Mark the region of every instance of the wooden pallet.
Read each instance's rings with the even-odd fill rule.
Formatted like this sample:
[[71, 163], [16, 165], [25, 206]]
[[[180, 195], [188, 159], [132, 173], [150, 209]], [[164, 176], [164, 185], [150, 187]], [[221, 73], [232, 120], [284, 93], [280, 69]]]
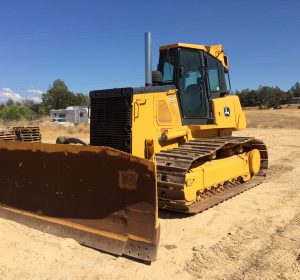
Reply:
[[41, 142], [41, 137], [40, 128], [38, 127], [13, 127], [14, 131], [17, 137], [17, 140], [24, 142]]
[[2, 130], [4, 131], [0, 131], [0, 142], [1, 140], [4, 141], [15, 141], [17, 138], [15, 133], [14, 130]]

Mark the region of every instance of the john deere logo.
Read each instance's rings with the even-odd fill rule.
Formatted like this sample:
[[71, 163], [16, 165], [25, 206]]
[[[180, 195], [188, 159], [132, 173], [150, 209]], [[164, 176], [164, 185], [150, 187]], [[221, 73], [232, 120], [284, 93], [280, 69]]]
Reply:
[[224, 106], [224, 113], [225, 117], [230, 117], [230, 108], [226, 106], [225, 108]]

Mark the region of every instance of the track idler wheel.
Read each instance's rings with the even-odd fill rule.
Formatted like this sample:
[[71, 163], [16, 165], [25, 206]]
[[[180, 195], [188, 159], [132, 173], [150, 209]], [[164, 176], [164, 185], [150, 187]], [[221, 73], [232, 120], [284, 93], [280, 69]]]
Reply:
[[249, 164], [249, 169], [251, 174], [253, 175], [257, 175], [260, 169], [260, 165], [261, 159], [260, 153], [258, 149], [254, 149], [247, 153]]

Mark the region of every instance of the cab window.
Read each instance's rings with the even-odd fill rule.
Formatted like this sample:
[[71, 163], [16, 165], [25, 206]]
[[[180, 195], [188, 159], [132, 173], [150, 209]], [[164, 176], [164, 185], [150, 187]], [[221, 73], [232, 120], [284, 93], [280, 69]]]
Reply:
[[179, 79], [180, 89], [180, 99], [184, 117], [189, 118], [198, 118], [205, 117], [207, 113], [205, 96], [203, 88], [203, 75], [201, 59], [201, 53], [198, 51], [184, 49], [180, 49], [180, 75]]
[[162, 83], [166, 83], [164, 84], [170, 83], [174, 83], [174, 77], [175, 57], [175, 49], [171, 49], [169, 50], [164, 50], [160, 52], [160, 58], [158, 70], [161, 71], [162, 75]]
[[208, 54], [207, 60], [208, 68], [208, 72], [209, 84], [211, 92], [214, 93], [222, 91], [226, 91], [226, 86], [224, 76], [224, 70], [223, 66], [221, 62], [215, 58], [209, 55]]

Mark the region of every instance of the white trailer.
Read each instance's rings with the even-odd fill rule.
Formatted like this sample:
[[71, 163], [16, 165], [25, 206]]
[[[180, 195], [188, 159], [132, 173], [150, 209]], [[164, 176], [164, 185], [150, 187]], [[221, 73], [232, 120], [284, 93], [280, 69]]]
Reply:
[[88, 109], [87, 107], [79, 106], [70, 106], [65, 109], [51, 110], [50, 113], [50, 117], [53, 122], [64, 123], [70, 123], [76, 125], [82, 123], [89, 123]]

